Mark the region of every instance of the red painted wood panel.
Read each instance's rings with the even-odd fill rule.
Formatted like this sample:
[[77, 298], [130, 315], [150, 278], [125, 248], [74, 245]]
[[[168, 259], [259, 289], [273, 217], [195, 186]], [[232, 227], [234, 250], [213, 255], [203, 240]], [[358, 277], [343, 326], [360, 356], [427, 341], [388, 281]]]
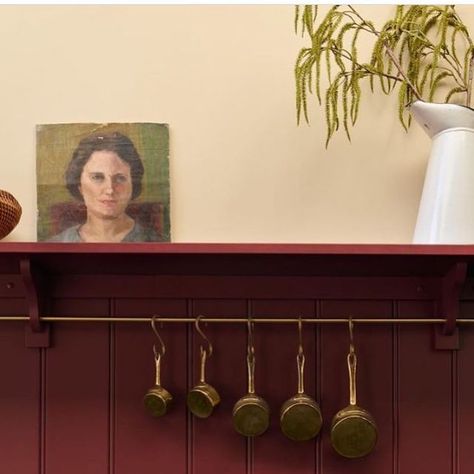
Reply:
[[[45, 474], [62, 474], [107, 473], [109, 468], [109, 369], [110, 359], [109, 348], [110, 330], [108, 325], [89, 323], [74, 324], [54, 323], [53, 346], [47, 350], [46, 359], [45, 400], [46, 410], [44, 426], [45, 436]], [[83, 300], [60, 301], [53, 302], [52, 308], [53, 313], [70, 314], [94, 314], [100, 309], [102, 313], [107, 313], [109, 301]]]
[[[156, 324], [166, 347], [166, 353], [162, 360], [161, 371], [161, 383], [174, 397], [169, 413], [160, 418], [149, 417], [143, 406], [143, 396], [155, 384], [155, 368], [154, 355], [152, 350], [153, 344], [159, 345], [149, 324], [132, 324], [116, 325], [114, 348], [115, 361], [112, 391], [114, 395], [114, 418], [110, 437], [113, 444], [113, 455], [114, 474], [138, 473], [142, 474], [169, 473], [185, 473], [187, 468], [187, 423], [185, 405], [186, 379], [186, 325]], [[119, 316], [152, 315], [187, 314], [186, 300], [130, 299], [115, 300], [114, 315]]]
[[[429, 470], [430, 474], [445, 474], [451, 472], [452, 462], [452, 351], [438, 351], [433, 349], [431, 327], [416, 326], [403, 326], [399, 328], [398, 355], [398, 405], [397, 409], [398, 447], [398, 465], [401, 473], [424, 474]], [[429, 302], [399, 302], [399, 317], [432, 317], [434, 313], [434, 305]]]
[[[14, 474], [36, 474], [40, 468], [43, 458], [43, 439], [41, 429], [42, 412], [41, 399], [41, 367], [45, 352], [39, 349], [26, 349], [25, 344], [25, 323], [6, 322], [0, 328], [0, 432], [0, 455], [2, 470]], [[9, 277], [0, 282], [0, 315], [18, 315], [26, 313], [26, 302], [19, 297], [23, 288], [21, 282]]]
[[[332, 417], [349, 404], [349, 388], [347, 362], [346, 360], [349, 349], [349, 338], [348, 325], [333, 325], [329, 324], [322, 327], [321, 382], [321, 393], [325, 426], [322, 436], [322, 453], [321, 474], [357, 473], [364, 474], [383, 474], [392, 472], [393, 445], [392, 422], [392, 330], [391, 326], [354, 325], [355, 348], [357, 357], [357, 403], [374, 417], [378, 430], [378, 440], [374, 451], [366, 457], [358, 459], [344, 459], [336, 453], [330, 444], [330, 432]], [[377, 318], [392, 318], [392, 303], [388, 301], [347, 301], [322, 301], [320, 317], [327, 318], [356, 317], [361, 316]]]
[[[246, 440], [234, 431], [232, 423], [232, 411], [234, 404], [243, 394], [246, 390], [247, 378], [244, 362], [246, 355], [246, 333], [245, 326], [241, 324], [207, 324], [203, 323], [202, 329], [213, 345], [213, 355], [206, 363], [206, 379], [218, 392], [221, 398], [221, 403], [215, 409], [212, 415], [206, 419], [199, 419], [190, 414], [190, 420], [192, 433], [191, 446], [193, 474], [206, 474], [211, 472], [231, 474], [246, 473]], [[193, 316], [202, 314], [210, 316], [235, 317], [245, 315], [247, 311], [247, 302], [243, 300], [197, 300], [193, 301]], [[202, 340], [191, 325], [193, 345], [192, 349], [190, 386], [194, 385], [199, 377], [199, 347], [202, 343]]]
[[208, 275], [204, 278], [200, 275], [140, 275], [129, 278], [126, 285], [123, 285], [124, 275], [108, 275], [104, 281], [104, 275], [69, 275], [57, 277], [52, 288], [53, 296], [67, 298], [81, 297], [98, 298], [110, 297], [127, 298], [148, 298], [151, 294], [154, 298], [171, 299], [179, 298], [212, 299], [272, 299], [276, 297], [280, 299], [358, 299], [362, 298], [379, 299], [432, 299], [437, 295], [439, 279], [412, 277], [380, 277], [375, 279], [367, 277], [332, 277], [260, 275], [256, 276], [252, 275], [231, 276], [225, 275]]
[[[41, 349], [26, 349], [25, 344], [25, 336], [24, 323], [3, 323], [0, 329], [0, 458], [1, 472], [12, 474], [35, 474], [39, 472], [42, 441], [40, 427], [40, 394], [41, 380], [40, 375]], [[22, 310], [22, 300], [10, 300], [1, 302], [0, 309], [0, 314], [14, 314]]]
[[[454, 415], [453, 437], [455, 437], [453, 461], [453, 474], [469, 474], [473, 472], [474, 419], [474, 327], [463, 325], [460, 330], [460, 350], [454, 354], [453, 375], [453, 382], [456, 388], [453, 391], [456, 396], [453, 417]], [[461, 305], [461, 317], [473, 317], [474, 313], [474, 302], [466, 302]]]
[[[288, 439], [281, 433], [279, 421], [279, 411], [284, 402], [297, 393], [297, 375], [296, 356], [298, 349], [298, 333], [296, 324], [255, 324], [256, 375], [256, 392], [269, 403], [271, 412], [270, 426], [268, 432], [253, 441], [253, 473], [258, 474], [270, 473], [275, 474], [283, 474], [289, 471], [304, 474], [314, 473], [316, 463], [315, 456], [317, 439], [299, 443]], [[271, 315], [278, 317], [295, 318], [300, 316], [311, 318], [315, 316], [315, 302], [310, 300], [254, 300], [251, 304], [252, 317], [263, 317]], [[305, 366], [306, 383], [305, 388], [309, 395], [315, 398], [315, 327], [311, 325], [303, 325], [303, 341], [306, 361]]]

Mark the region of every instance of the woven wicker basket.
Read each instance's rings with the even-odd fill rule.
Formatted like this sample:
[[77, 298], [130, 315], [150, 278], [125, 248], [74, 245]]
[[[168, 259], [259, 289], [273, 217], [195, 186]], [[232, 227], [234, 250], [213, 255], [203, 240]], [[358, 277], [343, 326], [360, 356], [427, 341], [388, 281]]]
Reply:
[[10, 233], [15, 227], [18, 223], [20, 219], [22, 213], [22, 209], [20, 205], [16, 199], [9, 193], [0, 189], [0, 239], [2, 239]]

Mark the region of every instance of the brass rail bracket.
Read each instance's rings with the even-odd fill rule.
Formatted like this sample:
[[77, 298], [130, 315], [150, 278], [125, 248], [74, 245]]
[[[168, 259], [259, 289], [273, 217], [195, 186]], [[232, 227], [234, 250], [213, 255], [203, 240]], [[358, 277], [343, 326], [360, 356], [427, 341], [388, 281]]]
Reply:
[[20, 259], [20, 271], [23, 283], [25, 288], [28, 305], [29, 322], [25, 327], [25, 346], [31, 348], [45, 348], [50, 347], [50, 325], [40, 322], [40, 315], [44, 314], [45, 304], [45, 300], [44, 281], [41, 277], [39, 270], [33, 266], [29, 258], [25, 257]]
[[459, 332], [456, 323], [459, 316], [459, 301], [462, 289], [466, 280], [467, 272], [467, 262], [456, 262], [450, 269], [442, 279], [440, 303], [440, 314], [444, 315], [445, 321], [443, 326], [436, 325], [434, 328], [434, 347], [438, 350], [459, 350]]

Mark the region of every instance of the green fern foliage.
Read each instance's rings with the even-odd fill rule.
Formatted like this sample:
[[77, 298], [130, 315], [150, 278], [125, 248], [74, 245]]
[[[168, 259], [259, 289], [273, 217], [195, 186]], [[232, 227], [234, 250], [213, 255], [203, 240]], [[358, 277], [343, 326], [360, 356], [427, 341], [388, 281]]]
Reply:
[[[299, 124], [302, 116], [309, 123], [308, 106], [308, 97], [313, 93], [320, 105], [324, 102], [327, 131], [326, 147], [335, 133], [342, 128], [350, 141], [350, 130], [357, 122], [363, 90], [362, 83], [368, 81], [372, 93], [378, 87], [386, 95], [398, 90], [398, 115], [401, 124], [406, 131], [410, 125], [410, 117], [407, 106], [415, 100], [439, 101], [461, 103], [470, 107], [474, 61], [474, 46], [467, 28], [458, 15], [454, 6], [426, 5], [396, 6], [393, 15], [381, 28], [377, 28], [370, 19], [365, 18], [351, 5], [337, 5], [330, 7], [322, 19], [318, 18], [318, 5], [296, 6], [295, 15], [295, 30], [309, 40], [309, 45], [301, 49], [297, 57], [295, 67], [297, 120]], [[368, 60], [361, 59], [359, 52], [359, 42], [363, 36], [372, 38], [372, 45]], [[322, 98], [323, 84], [326, 89]], [[323, 78], [323, 70], [327, 77]]]

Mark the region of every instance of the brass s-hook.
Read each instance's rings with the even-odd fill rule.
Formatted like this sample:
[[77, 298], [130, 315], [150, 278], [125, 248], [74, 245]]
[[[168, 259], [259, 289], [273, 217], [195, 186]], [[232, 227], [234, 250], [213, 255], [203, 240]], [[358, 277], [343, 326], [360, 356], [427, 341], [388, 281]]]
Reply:
[[156, 327], [155, 323], [156, 319], [157, 321], [159, 316], [153, 315], [151, 319], [151, 325], [152, 329], [160, 344], [160, 352], [158, 353], [156, 349], [156, 344], [153, 345], [153, 351], [155, 356], [155, 360], [159, 360], [163, 356], [164, 356], [166, 352], [166, 348], [164, 343]]
[[200, 321], [203, 317], [204, 316], [200, 315], [196, 318], [195, 323], [195, 327], [197, 331], [203, 340], [206, 342], [207, 346], [207, 351], [206, 351], [201, 344], [200, 348], [201, 354], [204, 352], [208, 358], [212, 356], [213, 351], [213, 347], [210, 341], [206, 335], [205, 335], [200, 326]]
[[220, 397], [215, 388], [206, 382], [205, 377], [206, 358], [211, 356], [213, 352], [213, 346], [200, 327], [199, 323], [203, 316], [198, 316], [195, 321], [195, 326], [197, 331], [201, 337], [207, 344], [207, 350], [200, 346], [200, 354], [201, 358], [200, 363], [200, 374], [199, 383], [190, 390], [187, 396], [187, 405], [190, 411], [196, 416], [200, 418], [207, 418], [212, 414], [213, 410], [220, 402]]

